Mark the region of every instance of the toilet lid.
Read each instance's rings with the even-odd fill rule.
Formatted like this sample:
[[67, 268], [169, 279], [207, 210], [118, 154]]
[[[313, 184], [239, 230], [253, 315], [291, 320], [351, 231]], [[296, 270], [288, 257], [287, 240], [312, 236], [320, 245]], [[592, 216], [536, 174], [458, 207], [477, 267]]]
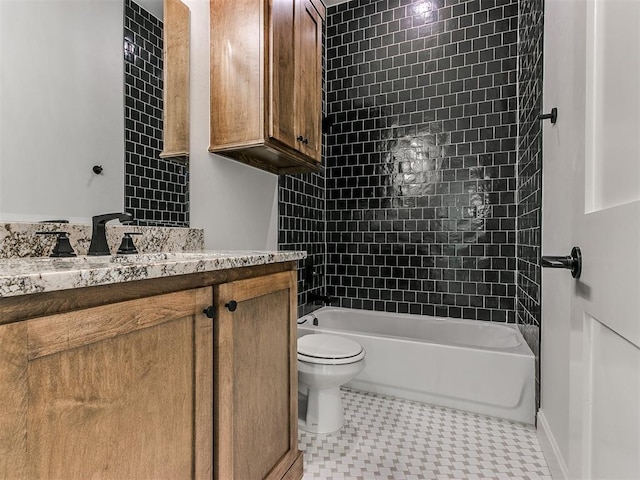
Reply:
[[324, 334], [310, 334], [299, 338], [297, 344], [298, 360], [319, 364], [345, 364], [357, 362], [363, 358], [365, 353], [363, 347], [356, 342], [347, 338], [334, 335]]

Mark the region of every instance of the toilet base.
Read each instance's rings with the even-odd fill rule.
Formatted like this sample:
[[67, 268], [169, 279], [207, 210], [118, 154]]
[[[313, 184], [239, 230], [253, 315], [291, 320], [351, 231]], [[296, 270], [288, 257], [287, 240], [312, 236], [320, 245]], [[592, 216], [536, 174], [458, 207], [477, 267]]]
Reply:
[[319, 390], [308, 388], [308, 396], [299, 395], [299, 429], [313, 433], [332, 433], [341, 429], [344, 424], [344, 413], [340, 389], [338, 388]]

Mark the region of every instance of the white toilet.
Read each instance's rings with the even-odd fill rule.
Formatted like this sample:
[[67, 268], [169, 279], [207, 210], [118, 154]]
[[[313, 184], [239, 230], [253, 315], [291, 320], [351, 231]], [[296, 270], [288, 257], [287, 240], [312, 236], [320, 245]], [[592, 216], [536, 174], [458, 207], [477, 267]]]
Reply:
[[325, 334], [310, 334], [298, 338], [297, 347], [299, 391], [303, 396], [300, 402], [299, 429], [315, 433], [330, 433], [340, 430], [344, 423], [344, 413], [340, 391], [340, 387], [349, 381], [364, 369], [365, 352], [362, 346], [354, 341], [340, 336]]

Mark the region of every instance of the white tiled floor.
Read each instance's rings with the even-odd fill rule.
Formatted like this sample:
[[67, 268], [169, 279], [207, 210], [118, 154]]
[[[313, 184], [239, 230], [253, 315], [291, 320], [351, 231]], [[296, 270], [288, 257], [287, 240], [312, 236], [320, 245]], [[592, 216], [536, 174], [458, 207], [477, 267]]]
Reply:
[[317, 435], [300, 431], [299, 440], [300, 449], [304, 451], [304, 479], [503, 479], [507, 480], [534, 479], [552, 480], [537, 439], [534, 427], [485, 416], [352, 390], [344, 389], [342, 393], [345, 406], [345, 427], [336, 434]]

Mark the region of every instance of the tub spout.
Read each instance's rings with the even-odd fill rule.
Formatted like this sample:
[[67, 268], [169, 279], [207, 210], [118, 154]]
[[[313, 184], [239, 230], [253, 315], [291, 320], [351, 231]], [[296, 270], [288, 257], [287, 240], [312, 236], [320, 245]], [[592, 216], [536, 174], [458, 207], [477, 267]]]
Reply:
[[331, 305], [335, 300], [335, 298], [330, 296], [331, 295], [322, 295], [314, 293], [309, 293], [308, 296], [308, 300], [313, 303], [316, 302], [321, 302], [325, 304], [326, 305]]

